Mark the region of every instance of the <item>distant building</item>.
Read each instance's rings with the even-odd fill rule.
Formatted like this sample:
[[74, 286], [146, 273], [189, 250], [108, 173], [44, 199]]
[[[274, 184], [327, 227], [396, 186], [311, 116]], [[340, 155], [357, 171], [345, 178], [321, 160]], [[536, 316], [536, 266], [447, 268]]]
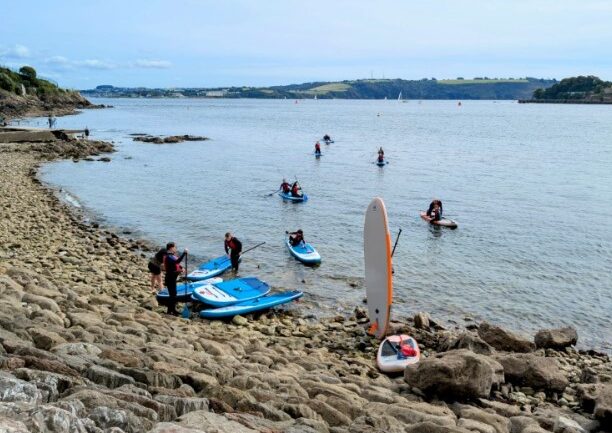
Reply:
[[206, 91], [205, 96], [208, 97], [225, 97], [227, 93], [227, 90], [209, 90], [211, 91]]

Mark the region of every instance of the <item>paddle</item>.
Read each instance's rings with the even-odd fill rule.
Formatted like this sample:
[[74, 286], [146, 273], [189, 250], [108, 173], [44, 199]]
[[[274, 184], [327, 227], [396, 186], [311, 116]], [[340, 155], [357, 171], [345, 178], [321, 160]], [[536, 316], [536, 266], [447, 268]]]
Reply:
[[281, 191], [281, 188], [280, 188], [275, 191], [271, 193], [265, 195], [267, 196], [268, 196], [268, 197], [273, 195]]
[[[402, 229], [400, 228], [395, 242], [392, 250], [391, 257], [393, 257], [395, 251], [400, 237], [402, 232]], [[392, 266], [392, 274], [394, 274], [394, 269]]]
[[240, 253], [241, 256], [247, 252], [248, 252], [260, 246], [265, 244], [267, 242], [262, 242], [258, 244]]
[[[188, 253], [185, 253], [185, 281], [187, 281], [185, 284], [185, 292], [186, 294], [189, 287], [190, 287], [192, 283], [191, 281], [187, 279], [188, 271]], [[187, 301], [185, 303], [182, 312], [182, 317], [186, 319], [190, 319], [190, 312]]]

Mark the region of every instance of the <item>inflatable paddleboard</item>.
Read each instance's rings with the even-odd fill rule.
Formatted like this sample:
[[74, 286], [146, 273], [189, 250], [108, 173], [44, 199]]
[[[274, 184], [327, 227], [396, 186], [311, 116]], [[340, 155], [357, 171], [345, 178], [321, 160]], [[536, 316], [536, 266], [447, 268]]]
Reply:
[[322, 156], [324, 155], [321, 153], [319, 153], [315, 152], [315, 154], [314, 152], [315, 158], [318, 158]]
[[249, 301], [242, 302], [229, 306], [218, 308], [202, 310], [199, 315], [204, 318], [216, 318], [231, 317], [235, 315], [241, 315], [270, 308], [279, 305], [287, 303], [297, 299], [303, 296], [303, 292], [299, 291], [291, 291], [283, 293], [268, 295]]
[[292, 246], [290, 242], [288, 235], [285, 239], [285, 243], [291, 254], [298, 260], [305, 264], [313, 265], [321, 263], [321, 257], [314, 247], [313, 248], [311, 244], [303, 242], [297, 246]]
[[386, 161], [376, 161], [376, 165], [380, 167], [384, 166], [389, 163], [387, 162], [389, 161], [384, 160]]
[[445, 218], [443, 218], [438, 221], [432, 221], [431, 217], [427, 216], [426, 212], [421, 210], [420, 214], [421, 218], [431, 224], [449, 228], [454, 229], [458, 227], [457, 223], [453, 220]]
[[380, 339], [385, 338], [389, 322], [393, 288], [392, 277], [391, 241], [385, 205], [381, 198], [374, 198], [368, 206], [365, 217], [364, 230], [364, 248], [365, 278], [368, 312], [370, 320], [370, 328], [368, 332]]
[[211, 284], [207, 284], [201, 285], [193, 290], [192, 296], [193, 300], [214, 306], [219, 307], [235, 304], [241, 302], [251, 300], [266, 295], [270, 290], [270, 286], [265, 282], [253, 277], [249, 277]]
[[[221, 278], [212, 278], [205, 281], [191, 282], [187, 283], [177, 284], [177, 296], [176, 298], [177, 302], [191, 302], [192, 298], [192, 294], [195, 289], [203, 285], [210, 283], [219, 283], [224, 280]], [[169, 300], [168, 288], [164, 288], [157, 293], [156, 298], [160, 305], [166, 305]]]
[[420, 350], [415, 339], [407, 335], [394, 335], [388, 337], [380, 344], [377, 355], [377, 366], [381, 371], [390, 373], [403, 371], [407, 365], [414, 364], [420, 361]]
[[223, 273], [231, 268], [231, 260], [227, 255], [223, 255], [209, 261], [199, 266], [196, 270], [192, 272], [187, 275], [187, 279], [193, 281], [199, 281], [215, 277]]
[[279, 195], [285, 200], [291, 201], [294, 202], [304, 202], [308, 200], [308, 195], [304, 194], [300, 197], [298, 197], [294, 196], [290, 193], [279, 192]]

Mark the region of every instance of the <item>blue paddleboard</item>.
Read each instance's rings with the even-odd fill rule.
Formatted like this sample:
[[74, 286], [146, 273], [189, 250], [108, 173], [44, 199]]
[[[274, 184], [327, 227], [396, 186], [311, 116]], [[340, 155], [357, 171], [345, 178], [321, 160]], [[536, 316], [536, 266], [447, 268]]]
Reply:
[[209, 261], [199, 266], [196, 270], [192, 272], [187, 275], [187, 279], [194, 281], [199, 281], [215, 277], [223, 273], [231, 268], [231, 262], [230, 258], [225, 255], [223, 255]]
[[389, 163], [385, 160], [386, 161], [376, 161], [376, 165], [380, 167], [384, 166]]
[[272, 307], [290, 302], [303, 296], [303, 292], [299, 291], [289, 291], [281, 293], [264, 296], [250, 301], [243, 302], [229, 306], [218, 308], [202, 310], [199, 315], [204, 318], [216, 318], [231, 317], [235, 315], [244, 314], [267, 309]]
[[[193, 282], [177, 284], [177, 296], [176, 298], [177, 302], [189, 302], [192, 300], [191, 297], [193, 292], [196, 288], [209, 283], [209, 282], [218, 283], [224, 280], [221, 278], [213, 278], [212, 280], [206, 281]], [[159, 304], [164, 305], [168, 303], [169, 297], [168, 289], [165, 287], [157, 293], [156, 298]]]
[[221, 307], [230, 305], [254, 299], [266, 295], [270, 290], [270, 286], [266, 283], [254, 277], [249, 277], [211, 284], [203, 284], [193, 290], [192, 299], [212, 306]]
[[290, 252], [295, 258], [303, 263], [312, 265], [321, 263], [321, 257], [314, 247], [313, 248], [311, 244], [303, 242], [297, 246], [292, 246], [289, 240], [289, 236], [285, 238], [285, 243]]
[[303, 196], [299, 197], [294, 196], [290, 193], [279, 192], [279, 195], [285, 200], [296, 202], [304, 202], [308, 200], [308, 196], [304, 193]]

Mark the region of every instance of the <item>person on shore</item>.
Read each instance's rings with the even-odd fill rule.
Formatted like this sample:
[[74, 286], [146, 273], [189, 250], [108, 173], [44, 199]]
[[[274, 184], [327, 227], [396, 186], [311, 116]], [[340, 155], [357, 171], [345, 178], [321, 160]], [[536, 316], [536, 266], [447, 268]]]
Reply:
[[149, 271], [151, 275], [150, 282], [150, 287], [152, 292], [155, 293], [163, 288], [162, 281], [162, 268], [164, 260], [166, 253], [166, 249], [162, 248], [149, 260], [148, 267]]
[[90, 133], [90, 132], [87, 126], [86, 127], [84, 131], [85, 137], [86, 138], [88, 138]]
[[321, 153], [321, 147], [319, 142], [318, 140], [315, 144], [315, 153], [316, 155], [320, 155]]
[[180, 312], [176, 312], [177, 280], [178, 276], [182, 273], [183, 269], [180, 263], [188, 254], [188, 250], [186, 248], [179, 258], [176, 256], [177, 250], [176, 246], [174, 242], [169, 242], [166, 246], [166, 253], [163, 261], [165, 272], [165, 284], [168, 290], [169, 298], [167, 310], [167, 314], [178, 316]]
[[49, 129], [53, 128], [53, 127], [55, 123], [55, 118], [50, 114], [49, 113], [48, 120], [47, 118], [48, 122]]
[[283, 179], [279, 189], [284, 193], [288, 193], [291, 191], [291, 187], [289, 183], [285, 180], [287, 179]]
[[240, 256], [242, 251], [242, 244], [240, 240], [233, 236], [231, 232], [226, 232], [225, 237], [224, 246], [226, 254], [230, 257], [232, 270], [234, 270], [237, 274], [239, 267]]
[[299, 229], [295, 232], [290, 232], [288, 233], [291, 246], [295, 247], [305, 242], [303, 234], [303, 230]]
[[299, 181], [295, 181], [292, 186], [291, 189], [291, 195], [295, 197], [303, 197], [302, 190], [301, 192], [301, 187], [298, 182]]

